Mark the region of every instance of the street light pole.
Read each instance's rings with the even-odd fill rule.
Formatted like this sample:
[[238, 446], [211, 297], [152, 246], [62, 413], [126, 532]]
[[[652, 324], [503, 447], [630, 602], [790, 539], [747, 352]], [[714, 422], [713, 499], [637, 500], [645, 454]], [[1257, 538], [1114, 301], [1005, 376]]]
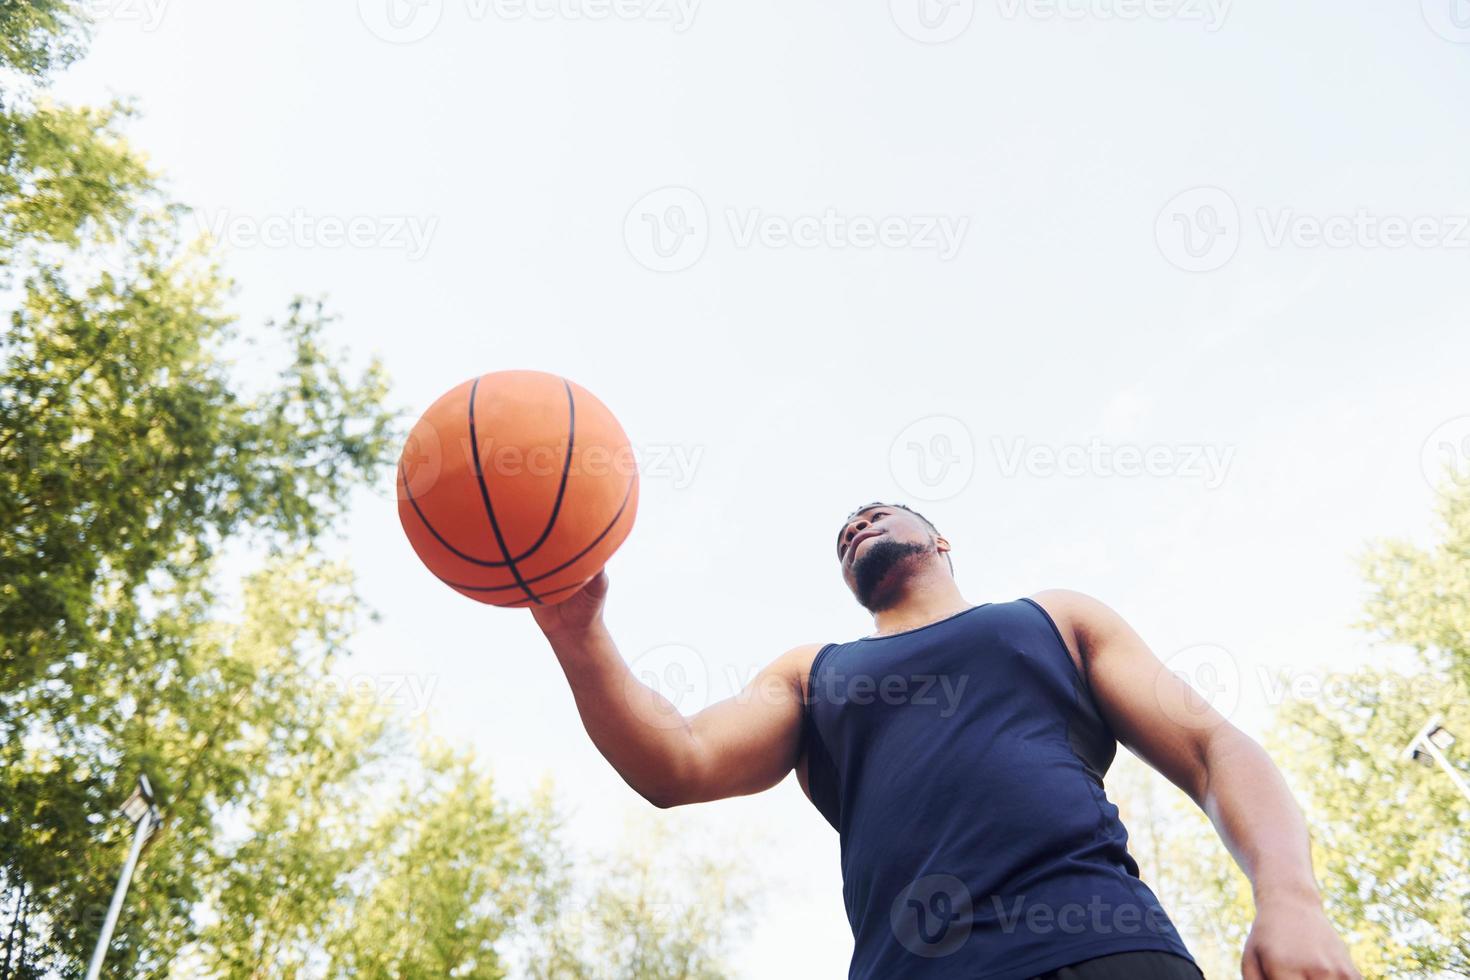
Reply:
[[133, 793], [120, 809], [135, 825], [135, 832], [131, 848], [116, 887], [86, 975], [86, 980], [98, 980], [105, 956], [134, 870], [144, 844], [162, 819], [154, 806], [151, 788], [146, 776], [140, 775]]
[[1454, 737], [1441, 723], [1441, 716], [1435, 715], [1413, 737], [1403, 752], [1403, 758], [1424, 763], [1427, 757], [1438, 763], [1461, 793], [1470, 801], [1470, 788], [1463, 776], [1444, 753], [1443, 749], [1454, 742]]

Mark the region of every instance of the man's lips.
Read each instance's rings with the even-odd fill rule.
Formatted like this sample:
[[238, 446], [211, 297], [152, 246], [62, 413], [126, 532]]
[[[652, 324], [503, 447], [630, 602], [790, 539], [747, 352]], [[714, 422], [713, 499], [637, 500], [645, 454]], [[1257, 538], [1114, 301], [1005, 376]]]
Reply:
[[864, 540], [881, 535], [884, 532], [872, 530], [865, 530], [854, 537], [848, 546], [845, 556], [846, 561], [850, 564], [856, 554], [857, 548]]

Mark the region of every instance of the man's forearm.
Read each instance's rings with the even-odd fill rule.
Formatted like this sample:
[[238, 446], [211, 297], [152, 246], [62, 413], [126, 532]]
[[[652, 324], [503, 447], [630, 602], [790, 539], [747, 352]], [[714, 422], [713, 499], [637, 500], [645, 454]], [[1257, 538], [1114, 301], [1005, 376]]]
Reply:
[[633, 789], [657, 806], [667, 806], [677, 801], [677, 791], [684, 781], [694, 742], [687, 722], [671, 702], [638, 680], [625, 664], [607, 628], [600, 621], [586, 629], [547, 636], [568, 681], [585, 728], [597, 748]]
[[1210, 747], [1206, 767], [1207, 777], [1200, 803], [1227, 847], [1251, 882], [1256, 906], [1279, 899], [1321, 902], [1311, 862], [1310, 841], [1305, 820], [1280, 772], [1259, 743], [1234, 729], [1217, 737]]

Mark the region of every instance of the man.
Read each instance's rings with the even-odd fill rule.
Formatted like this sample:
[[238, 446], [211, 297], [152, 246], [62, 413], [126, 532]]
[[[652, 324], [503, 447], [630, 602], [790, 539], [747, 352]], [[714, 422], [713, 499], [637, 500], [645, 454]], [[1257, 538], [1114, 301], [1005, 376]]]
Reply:
[[1199, 971], [1126, 850], [1126, 833], [1101, 783], [1120, 741], [1181, 788], [1206, 812], [1253, 886], [1257, 916], [1241, 959], [1244, 980], [1319, 980], [1360, 977], [1320, 906], [1304, 820], [1278, 771], [1263, 750], [1169, 673], [1132, 629], [1106, 605], [1079, 593], [1055, 589], [1012, 602], [971, 606], [953, 582], [949, 543], [924, 517], [901, 505], [872, 504], [851, 514], [838, 533], [836, 552], [844, 581], [874, 618], [875, 633], [850, 643], [796, 646], [760, 672], [745, 692], [686, 719], [629, 673], [602, 621], [607, 576], [601, 574], [565, 603], [533, 610], [568, 678], [585, 727], [600, 751], [635, 790], [659, 808], [750, 794], [772, 787], [794, 768], [804, 792], [840, 833], [845, 901], [855, 940], [849, 978], [965, 978], [969, 980], [1199, 980]]

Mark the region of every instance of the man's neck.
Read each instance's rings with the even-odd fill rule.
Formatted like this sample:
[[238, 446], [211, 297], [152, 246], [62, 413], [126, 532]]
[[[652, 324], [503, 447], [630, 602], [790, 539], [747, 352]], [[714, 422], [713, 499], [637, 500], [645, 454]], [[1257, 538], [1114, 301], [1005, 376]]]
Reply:
[[883, 635], [911, 630], [943, 619], [968, 609], [971, 605], [962, 595], [951, 577], [940, 571], [909, 583], [897, 600], [874, 614], [875, 635]]

